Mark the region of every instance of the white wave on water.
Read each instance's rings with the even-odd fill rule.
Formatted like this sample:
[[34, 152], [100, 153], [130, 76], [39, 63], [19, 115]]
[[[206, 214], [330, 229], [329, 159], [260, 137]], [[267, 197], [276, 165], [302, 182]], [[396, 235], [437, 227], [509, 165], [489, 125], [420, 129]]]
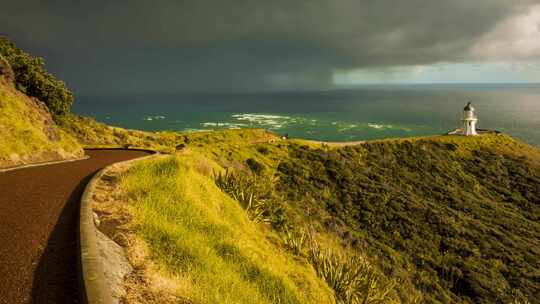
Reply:
[[412, 129], [400, 126], [389, 125], [372, 123], [368, 123], [367, 126], [374, 129], [381, 130], [391, 129], [396, 130], [401, 130], [406, 132], [410, 132], [411, 130]]
[[236, 123], [218, 122], [205, 122], [201, 123], [201, 126], [208, 127], [219, 128], [238, 129], [243, 128], [248, 126], [247, 124], [241, 123]]
[[365, 128], [372, 129], [379, 131], [392, 130], [399, 130], [407, 132], [411, 132], [411, 129], [401, 126], [392, 125], [388, 124], [374, 123], [355, 123], [335, 122], [331, 122], [330, 125], [337, 127], [337, 132], [341, 133], [353, 131], [359, 131], [361, 132], [367, 129]]
[[[292, 128], [299, 127], [303, 128], [307, 127], [312, 128], [325, 128], [329, 127], [336, 128], [337, 133], [356, 132], [354, 131], [364, 132], [368, 129], [373, 129], [378, 131], [393, 130], [400, 130], [408, 132], [411, 130], [401, 126], [397, 126], [389, 124], [376, 123], [335, 121], [327, 121], [297, 116], [292, 116], [269, 114], [241, 113], [243, 114], [235, 114], [231, 116], [236, 120], [244, 123], [244, 125], [238, 124], [240, 125], [230, 124], [234, 127], [261, 127], [274, 130], [285, 128]], [[209, 126], [214, 126], [215, 124]]]
[[[342, 126], [336, 131], [341, 132], [342, 132], [354, 129], [358, 127], [358, 125], [356, 124], [349, 124], [347, 125]], [[332, 125], [338, 125], [333, 123], [332, 123]]]
[[242, 114], [235, 114], [231, 116], [235, 118], [238, 120], [246, 120], [252, 122], [263, 122], [268, 120], [279, 119], [288, 119], [292, 118], [288, 116], [273, 115], [259, 114], [246, 113]]
[[265, 126], [271, 129], [280, 129], [289, 124], [293, 123], [297, 123], [299, 119], [288, 116], [274, 115], [262, 114], [245, 113], [241, 114], [235, 114], [231, 116], [239, 121], [244, 121], [249, 122], [249, 125], [256, 125]]
[[146, 121], [161, 120], [166, 119], [166, 116], [158, 115], [156, 116], [148, 116], [144, 118], [142, 119]]
[[371, 123], [368, 123], [367, 126], [371, 128], [378, 129], [387, 129], [392, 128], [392, 125], [387, 125]]
[[186, 132], [192, 133], [203, 132], [209, 132], [214, 130], [206, 129], [200, 129], [190, 128], [186, 128], [188, 129], [184, 129], [181, 131]]

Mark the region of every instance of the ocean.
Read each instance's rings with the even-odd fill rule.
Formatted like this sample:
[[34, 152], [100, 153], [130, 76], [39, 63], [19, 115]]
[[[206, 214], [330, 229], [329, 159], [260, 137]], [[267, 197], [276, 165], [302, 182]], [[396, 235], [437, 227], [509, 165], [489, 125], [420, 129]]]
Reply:
[[287, 134], [291, 137], [330, 141], [351, 141], [442, 134], [459, 127], [463, 108], [469, 100], [477, 110], [478, 128], [498, 130], [540, 147], [540, 84], [495, 84], [468, 85], [414, 85], [372, 86], [343, 90], [288, 92], [203, 94], [143, 95], [104, 97], [79, 96], [72, 110], [76, 113], [93, 117], [102, 122], [123, 127], [151, 131], [172, 130], [193, 132], [229, 128], [264, 128], [280, 134]]

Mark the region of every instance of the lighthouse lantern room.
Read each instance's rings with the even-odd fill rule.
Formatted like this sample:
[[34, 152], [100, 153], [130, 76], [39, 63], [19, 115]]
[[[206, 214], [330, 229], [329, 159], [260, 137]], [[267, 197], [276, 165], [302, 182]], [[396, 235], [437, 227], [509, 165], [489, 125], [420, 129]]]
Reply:
[[463, 120], [462, 118], [463, 125], [462, 134], [466, 136], [473, 136], [478, 135], [476, 129], [477, 118], [474, 113], [475, 109], [474, 108], [471, 104], [471, 102], [468, 102], [464, 109], [463, 114]]

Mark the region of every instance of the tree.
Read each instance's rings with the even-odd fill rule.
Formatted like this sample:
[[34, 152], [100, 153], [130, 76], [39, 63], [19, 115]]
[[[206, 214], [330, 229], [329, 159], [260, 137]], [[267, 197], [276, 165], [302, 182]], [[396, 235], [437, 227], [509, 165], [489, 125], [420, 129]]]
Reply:
[[66, 86], [64, 82], [57, 79], [51, 74], [46, 71], [44, 59], [39, 57], [34, 57], [18, 48], [10, 41], [4, 37], [0, 37], [0, 53], [8, 62], [11, 66], [14, 73], [15, 81], [15, 85], [18, 90], [28, 95], [36, 98], [44, 102], [51, 112], [55, 115], [62, 115], [68, 113], [74, 100], [73, 94]]

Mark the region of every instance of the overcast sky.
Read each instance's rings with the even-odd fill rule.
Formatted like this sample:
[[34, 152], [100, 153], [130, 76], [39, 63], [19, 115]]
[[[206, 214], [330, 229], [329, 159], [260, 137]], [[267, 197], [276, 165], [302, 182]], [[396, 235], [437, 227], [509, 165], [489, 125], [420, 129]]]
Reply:
[[540, 82], [540, 0], [256, 0], [86, 1], [63, 0], [31, 1], [20, 0], [3, 3], [0, 12], [0, 35], [5, 35], [30, 52], [44, 57], [49, 68], [79, 94], [172, 93], [187, 91], [223, 91], [301, 89], [324, 89], [371, 83], [477, 82]]

